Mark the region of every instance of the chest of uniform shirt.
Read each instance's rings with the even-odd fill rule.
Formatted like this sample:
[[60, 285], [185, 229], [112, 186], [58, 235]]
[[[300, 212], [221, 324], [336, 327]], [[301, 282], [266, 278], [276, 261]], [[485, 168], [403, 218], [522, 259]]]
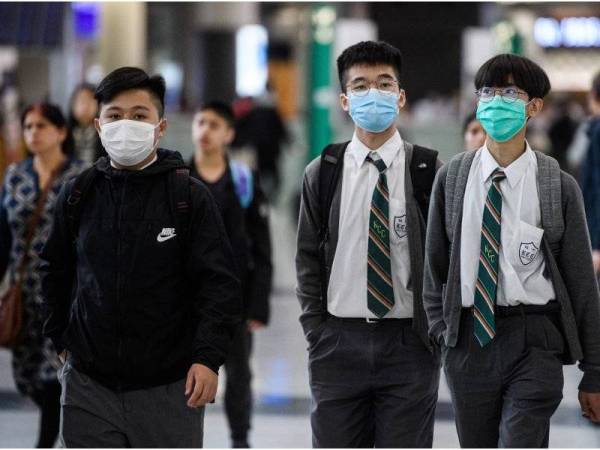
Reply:
[[[366, 244], [368, 235], [371, 205], [374, 191], [380, 177], [380, 173], [372, 163], [365, 161], [359, 165], [353, 156], [348, 155], [345, 163], [349, 169], [344, 171], [344, 183], [342, 191], [342, 198], [340, 220], [343, 229], [345, 225], [354, 228], [359, 222], [362, 226], [362, 242]], [[406, 236], [406, 206], [404, 180], [405, 163], [404, 159], [405, 155], [404, 151], [398, 151], [394, 157], [390, 165], [385, 172], [385, 176], [389, 195], [388, 210], [389, 222], [390, 244], [400, 244]]]
[[[537, 179], [537, 166], [533, 152], [529, 150], [522, 157], [520, 170], [511, 173], [510, 165], [505, 171], [508, 177], [500, 182], [502, 197], [501, 226], [501, 241], [499, 259], [499, 276], [497, 296], [497, 303], [502, 305], [529, 304], [542, 304], [555, 297], [551, 281], [545, 275], [545, 264], [541, 246], [543, 234]], [[462, 232], [463, 238], [461, 247], [466, 250], [462, 261], [464, 277], [462, 281], [463, 305], [471, 305], [479, 264], [480, 240], [469, 238], [481, 235], [481, 225], [486, 197], [491, 184], [491, 177], [482, 182], [483, 165], [481, 156], [475, 160], [468, 180], [463, 211], [464, 217]]]

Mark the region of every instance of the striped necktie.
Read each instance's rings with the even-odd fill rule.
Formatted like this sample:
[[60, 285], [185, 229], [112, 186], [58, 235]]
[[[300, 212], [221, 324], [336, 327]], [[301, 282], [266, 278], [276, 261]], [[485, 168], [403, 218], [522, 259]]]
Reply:
[[373, 193], [370, 211], [369, 226], [368, 253], [367, 294], [368, 309], [380, 318], [384, 316], [393, 308], [394, 302], [393, 286], [391, 272], [389, 225], [389, 195], [386, 176], [385, 172], [387, 168], [385, 163], [377, 152], [370, 152], [366, 160], [375, 165], [379, 172], [379, 178]]
[[501, 242], [501, 224], [502, 196], [500, 188], [500, 182], [507, 177], [501, 169], [497, 169], [491, 174], [492, 183], [488, 191], [483, 214], [478, 274], [475, 290], [474, 303], [474, 334], [482, 348], [494, 338], [496, 332], [495, 321], [495, 311], [499, 266], [499, 254]]

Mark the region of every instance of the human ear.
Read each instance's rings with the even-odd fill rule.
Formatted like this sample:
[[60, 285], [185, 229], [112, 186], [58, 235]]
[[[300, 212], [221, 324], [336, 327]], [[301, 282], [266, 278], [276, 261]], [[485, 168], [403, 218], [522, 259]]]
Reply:
[[401, 109], [403, 108], [406, 103], [406, 94], [404, 89], [400, 89], [398, 101], [398, 108]]
[[536, 116], [542, 111], [544, 102], [541, 98], [533, 98], [528, 104], [526, 108], [526, 112], [527, 116], [532, 118]]
[[344, 111], [348, 112], [350, 108], [349, 99], [345, 93], [341, 93], [340, 96], [340, 102], [341, 106]]
[[165, 133], [168, 126], [167, 120], [164, 117], [159, 125], [158, 130], [159, 131], [158, 136], [159, 138], [164, 136]]

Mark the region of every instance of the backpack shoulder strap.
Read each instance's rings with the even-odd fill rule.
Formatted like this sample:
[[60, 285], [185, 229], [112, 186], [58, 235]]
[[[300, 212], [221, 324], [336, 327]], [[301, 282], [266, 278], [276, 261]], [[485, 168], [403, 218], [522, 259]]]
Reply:
[[179, 167], [169, 172], [168, 177], [168, 187], [169, 203], [172, 215], [175, 220], [176, 233], [183, 238], [178, 240], [185, 255], [189, 240], [189, 232], [191, 217], [191, 204], [190, 181], [190, 169], [187, 167]]
[[83, 202], [91, 187], [99, 171], [93, 166], [80, 173], [74, 180], [71, 190], [67, 199], [66, 211], [68, 228], [73, 241], [77, 238], [78, 230], [83, 206]]
[[413, 193], [425, 221], [427, 221], [429, 201], [431, 195], [433, 182], [435, 177], [438, 152], [428, 148], [416, 145], [413, 145], [413, 154], [409, 169], [413, 187]]
[[331, 206], [336, 188], [343, 166], [343, 157], [349, 142], [332, 144], [324, 148], [321, 155], [319, 174], [319, 200], [321, 224], [319, 232], [319, 249], [322, 315], [327, 315], [327, 294], [329, 279], [329, 271], [327, 267], [327, 256], [325, 251], [325, 247], [329, 237], [329, 218]]
[[329, 214], [335, 191], [343, 165], [343, 157], [349, 142], [332, 144], [324, 148], [321, 154], [321, 161], [319, 173], [319, 194], [321, 217], [321, 222], [320, 239], [323, 240], [328, 233], [328, 222]]
[[243, 209], [247, 209], [250, 205], [254, 197], [254, 184], [252, 172], [248, 166], [237, 161], [231, 160], [229, 164], [236, 194]]
[[555, 159], [536, 151], [535, 153], [538, 164], [538, 189], [540, 200], [542, 225], [549, 242], [554, 243], [560, 241], [564, 232], [564, 218], [562, 204], [562, 190], [555, 187], [562, 187], [561, 176], [561, 170], [559, 165]]
[[469, 173], [476, 151], [465, 151], [453, 157], [447, 165], [447, 169], [445, 187], [445, 212], [446, 232], [449, 239], [452, 235], [453, 231], [456, 227], [458, 219], [462, 216], [462, 207], [458, 206], [462, 204], [462, 199]]

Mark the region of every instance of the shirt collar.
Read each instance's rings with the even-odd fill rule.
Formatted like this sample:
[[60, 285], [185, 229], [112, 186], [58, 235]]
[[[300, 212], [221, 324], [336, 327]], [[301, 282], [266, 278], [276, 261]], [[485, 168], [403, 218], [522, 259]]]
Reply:
[[357, 167], [362, 167], [368, 155], [372, 151], [377, 151], [381, 158], [389, 169], [400, 149], [403, 148], [403, 141], [397, 129], [394, 134], [380, 147], [374, 150], [372, 150], [362, 143], [356, 134], [354, 134], [349, 146], [348, 152], [355, 160]]
[[[507, 167], [503, 168], [502, 169], [511, 188], [514, 188], [525, 174], [530, 163], [535, 156], [528, 142], [526, 140], [526, 148], [524, 153]], [[494, 171], [500, 166], [488, 150], [487, 145], [483, 145], [481, 152], [481, 171], [482, 181], [485, 183]]]

